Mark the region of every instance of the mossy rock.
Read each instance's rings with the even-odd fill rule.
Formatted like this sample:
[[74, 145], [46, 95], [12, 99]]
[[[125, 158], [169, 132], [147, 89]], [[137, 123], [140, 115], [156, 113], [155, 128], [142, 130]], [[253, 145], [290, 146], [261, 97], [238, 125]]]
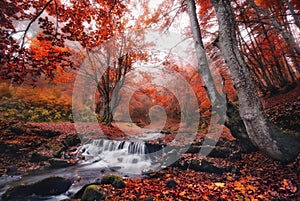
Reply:
[[79, 134], [71, 134], [73, 135], [69, 135], [64, 139], [66, 140], [64, 140], [67, 147], [70, 147], [78, 145], [80, 142], [81, 144], [81, 141], [78, 135]]
[[99, 185], [90, 185], [86, 187], [83, 194], [81, 198], [81, 201], [96, 201], [105, 200], [105, 195], [103, 191], [99, 191]]
[[178, 184], [179, 183], [172, 179], [168, 181], [166, 185], [168, 188], [175, 188]]
[[118, 188], [125, 188], [126, 186], [126, 185], [122, 177], [117, 175], [111, 174], [104, 176], [101, 180], [101, 184], [111, 184], [113, 187]]
[[52, 153], [53, 157], [57, 158], [61, 158], [62, 156], [62, 152], [66, 151], [67, 149], [68, 148], [62, 145], [50, 145], [52, 144], [49, 145], [50, 147], [51, 150], [52, 148], [53, 154]]
[[115, 180], [112, 184], [113, 187], [118, 188], [125, 188], [126, 186], [125, 182], [122, 180]]
[[84, 185], [82, 188], [73, 195], [72, 194], [71, 199], [81, 199], [82, 195], [83, 197], [83, 193], [84, 193], [86, 188], [91, 185], [98, 185], [101, 183], [94, 182], [96, 183], [92, 183]]
[[5, 200], [13, 200], [19, 198], [23, 198], [29, 196], [33, 194], [43, 196], [59, 195], [67, 191], [71, 185], [72, 184], [70, 180], [60, 177], [51, 177], [38, 181], [34, 183], [23, 185], [18, 185], [14, 187], [9, 189], [2, 195], [2, 199]]
[[30, 162], [38, 162], [45, 161], [49, 160], [49, 156], [43, 155], [39, 153], [35, 153], [37, 152], [33, 153], [32, 154], [30, 160]]
[[53, 158], [48, 160], [52, 168], [63, 168], [68, 167], [74, 165], [74, 163], [70, 163], [68, 160], [62, 159], [55, 159]]

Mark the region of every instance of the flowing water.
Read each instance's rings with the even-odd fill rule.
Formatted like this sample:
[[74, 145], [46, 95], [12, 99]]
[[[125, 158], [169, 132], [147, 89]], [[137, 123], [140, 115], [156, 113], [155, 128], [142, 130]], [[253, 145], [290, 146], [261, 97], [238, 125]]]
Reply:
[[125, 173], [126, 174], [140, 174], [141, 171], [151, 165], [151, 159], [147, 155], [147, 148], [144, 142], [139, 142], [119, 141], [103, 140], [93, 140], [91, 143], [81, 146], [78, 151], [83, 153], [82, 154], [86, 158], [88, 163], [93, 163], [87, 167], [90, 169], [93, 168], [102, 167], [106, 167], [110, 169]]
[[[159, 133], [153, 133], [132, 137], [129, 141], [100, 139], [96, 140], [92, 140], [78, 148], [77, 152], [82, 154], [85, 158], [85, 160], [81, 161], [76, 165], [71, 167], [58, 169], [52, 169], [36, 171], [28, 175], [18, 176], [12, 176], [0, 177], [0, 196], [10, 187], [22, 183], [31, 183], [52, 176], [60, 176], [71, 179], [75, 181], [69, 190], [63, 195], [44, 198], [38, 197], [37, 198], [31, 197], [31, 200], [59, 200], [67, 198], [78, 191], [83, 185], [94, 182], [95, 180], [100, 178], [105, 174], [114, 172], [122, 176], [129, 176], [131, 177], [140, 176], [143, 170], [151, 166], [153, 162], [153, 152], [159, 151], [149, 147], [144, 141], [153, 139], [163, 136]], [[162, 154], [160, 150], [159, 154]]]

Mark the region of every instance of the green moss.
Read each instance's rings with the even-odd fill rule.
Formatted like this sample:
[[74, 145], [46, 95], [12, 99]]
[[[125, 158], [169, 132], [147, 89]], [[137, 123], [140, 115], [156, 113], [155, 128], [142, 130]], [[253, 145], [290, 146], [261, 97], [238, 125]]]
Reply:
[[65, 142], [68, 147], [70, 147], [75, 146], [81, 142], [81, 141], [78, 135], [76, 134], [72, 135], [68, 135], [65, 139]]
[[101, 184], [111, 184], [113, 187], [118, 188], [125, 188], [126, 186], [124, 181], [123, 178], [117, 175], [111, 174], [104, 176], [101, 180]]
[[126, 186], [125, 182], [122, 180], [115, 180], [112, 184], [113, 187], [118, 188], [125, 188]]
[[81, 198], [81, 201], [92, 201], [105, 200], [105, 195], [103, 191], [99, 191], [99, 186], [97, 185], [90, 185], [86, 187], [83, 194]]
[[42, 180], [29, 184], [25, 185], [26, 184], [18, 185], [9, 189], [2, 195], [2, 199], [5, 200], [20, 200], [20, 198], [23, 198], [29, 196], [33, 194], [44, 196], [57, 195], [61, 194], [67, 191], [72, 184], [70, 180], [60, 177], [49, 177]]

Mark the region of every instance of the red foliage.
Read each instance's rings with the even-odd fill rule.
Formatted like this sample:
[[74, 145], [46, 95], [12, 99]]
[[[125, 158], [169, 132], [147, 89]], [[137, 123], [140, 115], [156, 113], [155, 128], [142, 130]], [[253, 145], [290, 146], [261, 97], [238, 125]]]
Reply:
[[[299, 193], [299, 179], [296, 172], [292, 169], [297, 166], [299, 159], [294, 163], [287, 166], [279, 164], [258, 153], [244, 155], [242, 160], [231, 163], [232, 165], [240, 170], [240, 174], [230, 173], [230, 172], [219, 175], [202, 172], [197, 172], [193, 170], [182, 170], [175, 168], [170, 168], [153, 173], [150, 178], [130, 178], [125, 180], [126, 185], [126, 189], [116, 189], [109, 185], [101, 185], [101, 189], [105, 192], [109, 192], [106, 199], [113, 200], [144, 200], [148, 198], [155, 200], [253, 200], [257, 201], [262, 200], [297, 200]], [[172, 188], [168, 187], [167, 183], [172, 180], [179, 184]]]
[[[45, 65], [43, 59], [39, 59], [42, 55], [32, 54], [25, 44], [27, 31], [30, 31], [32, 23], [38, 21], [39, 26], [42, 30], [39, 40], [44, 40], [48, 47], [53, 49], [64, 48], [66, 41], [78, 41], [83, 47], [92, 48], [99, 45], [104, 41], [113, 36], [115, 32], [123, 30], [123, 26], [120, 21], [126, 6], [120, 1], [98, 1], [94, 2], [86, 1], [72, 1], [67, 4], [63, 1], [55, 0], [28, 1], [23, 0], [10, 2], [5, 0], [0, 2], [1, 16], [1, 29], [0, 33], [1, 43], [0, 57], [2, 66], [0, 73], [2, 77], [7, 79], [14, 78], [14, 81], [22, 82], [27, 74], [37, 77], [43, 74], [53, 78], [53, 66], [52, 61], [62, 62], [61, 67], [74, 68], [72, 62], [65, 62], [66, 52], [52, 55], [49, 65]], [[27, 25], [25, 32], [18, 30], [14, 22], [27, 21], [31, 21]], [[19, 42], [14, 35], [20, 32], [24, 34]], [[33, 12], [28, 12], [29, 9]]]

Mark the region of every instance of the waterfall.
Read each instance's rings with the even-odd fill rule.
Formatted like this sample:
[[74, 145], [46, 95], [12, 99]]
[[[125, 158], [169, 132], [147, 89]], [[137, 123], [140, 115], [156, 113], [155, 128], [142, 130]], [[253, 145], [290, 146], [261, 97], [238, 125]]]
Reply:
[[147, 147], [145, 143], [140, 141], [136, 141], [132, 142], [128, 141], [122, 141], [103, 139], [94, 140], [79, 147], [78, 152], [81, 152], [83, 156], [85, 156], [86, 160], [92, 164], [87, 167], [92, 168], [106, 167], [126, 173], [138, 174], [144, 169], [151, 165], [151, 160], [148, 156], [148, 151]]
[[148, 153], [147, 148], [144, 142], [140, 142], [136, 141], [137, 142], [123, 141], [118, 141], [103, 139], [99, 139], [101, 140], [94, 140], [90, 143], [86, 144], [79, 148], [79, 152], [80, 151], [88, 155], [92, 155], [96, 156], [100, 154], [105, 151], [109, 151], [124, 150], [122, 151], [129, 153], [127, 154], [132, 154], [143, 155]]

